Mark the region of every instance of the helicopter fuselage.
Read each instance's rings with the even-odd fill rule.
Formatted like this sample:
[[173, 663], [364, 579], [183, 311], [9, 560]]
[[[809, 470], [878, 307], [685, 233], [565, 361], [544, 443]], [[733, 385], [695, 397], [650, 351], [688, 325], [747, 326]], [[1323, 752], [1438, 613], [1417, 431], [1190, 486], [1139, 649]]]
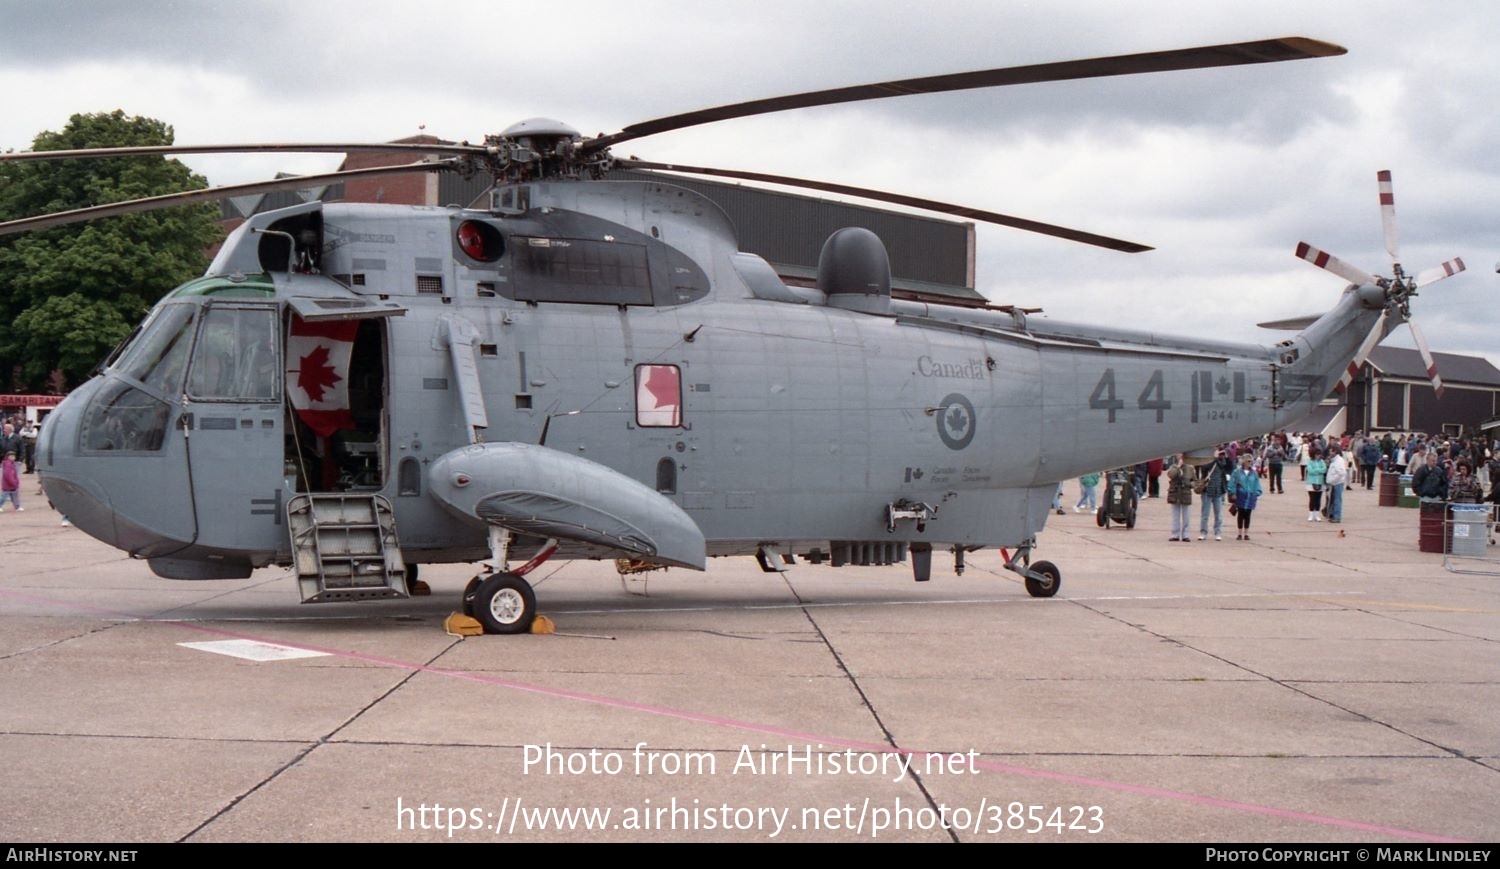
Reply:
[[[789, 288], [757, 257], [739, 252], [729, 220], [698, 195], [665, 183], [553, 181], [497, 189], [487, 210], [313, 203], [257, 216], [230, 236], [205, 278], [171, 293], [101, 375], [80, 388], [51, 416], [38, 450], [46, 493], [79, 527], [178, 578], [227, 578], [292, 559], [285, 509], [297, 494], [327, 491], [375, 492], [389, 501], [407, 562], [479, 561], [491, 554], [495, 524], [538, 539], [586, 514], [639, 530], [676, 509], [701, 533], [701, 554], [659, 560], [701, 567], [701, 556], [769, 551], [858, 563], [902, 560], [906, 549], [1029, 545], [1045, 524], [1059, 480], [1283, 427], [1312, 410], [1380, 316], [1380, 299], [1356, 287], [1304, 335], [1273, 348], [1063, 324], [992, 309], [975, 310], [890, 299], [888, 288]], [[614, 546], [596, 529], [561, 539], [563, 555], [648, 557], [654, 545]], [[477, 475], [454, 464], [468, 454], [490, 465], [510, 501], [497, 507], [458, 491]], [[308, 392], [348, 392], [343, 426], [323, 432], [307, 412]], [[308, 323], [341, 324], [346, 362], [308, 355]], [[550, 524], [526, 525], [515, 511], [516, 492], [549, 500]], [[533, 451], [492, 459], [476, 443], [525, 445]], [[564, 479], [577, 488], [565, 497], [546, 489]]]

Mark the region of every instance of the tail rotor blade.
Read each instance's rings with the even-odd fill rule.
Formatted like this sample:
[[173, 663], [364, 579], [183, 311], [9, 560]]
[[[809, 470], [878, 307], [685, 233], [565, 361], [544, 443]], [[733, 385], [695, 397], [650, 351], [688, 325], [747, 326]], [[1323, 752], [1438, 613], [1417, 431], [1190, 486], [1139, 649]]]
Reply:
[[1383, 312], [1381, 316], [1365, 339], [1335, 386], [1334, 390], [1338, 395], [1343, 395], [1349, 384], [1357, 375], [1361, 366], [1373, 349], [1385, 335], [1385, 323], [1387, 314]]
[[1357, 268], [1323, 251], [1313, 247], [1305, 242], [1300, 242], [1295, 251], [1296, 256], [1337, 275], [1354, 284], [1378, 284], [1379, 280], [1373, 275]]
[[1455, 258], [1420, 272], [1415, 279], [1415, 286], [1419, 288], [1466, 270], [1466, 267], [1461, 258]]
[[1395, 217], [1392, 176], [1390, 170], [1380, 170], [1377, 174], [1379, 189], [1379, 197], [1386, 249], [1393, 263], [1399, 263], [1398, 244]]
[[1407, 323], [1418, 349], [1426, 371], [1432, 382], [1436, 396], [1441, 400], [1444, 390], [1441, 379], [1438, 372], [1434, 358], [1420, 330], [1412, 319], [1408, 319]]

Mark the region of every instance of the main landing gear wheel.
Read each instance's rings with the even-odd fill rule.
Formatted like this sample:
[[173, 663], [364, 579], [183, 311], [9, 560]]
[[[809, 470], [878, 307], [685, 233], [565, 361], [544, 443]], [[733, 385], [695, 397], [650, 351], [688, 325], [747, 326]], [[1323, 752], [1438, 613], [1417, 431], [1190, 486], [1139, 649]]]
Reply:
[[473, 602], [475, 593], [484, 578], [481, 576], [475, 576], [468, 581], [465, 587], [461, 597], [463, 613], [468, 616], [475, 617]]
[[528, 632], [536, 616], [536, 600], [532, 587], [525, 579], [510, 573], [496, 573], [485, 578], [470, 592], [466, 592], [464, 599], [465, 607], [483, 626], [487, 634], [515, 634]]
[[1061, 577], [1060, 571], [1055, 565], [1048, 561], [1039, 561], [1029, 566], [1030, 571], [1043, 576], [1046, 580], [1039, 580], [1028, 576], [1024, 580], [1024, 584], [1027, 591], [1032, 597], [1051, 597], [1055, 595], [1060, 587]]

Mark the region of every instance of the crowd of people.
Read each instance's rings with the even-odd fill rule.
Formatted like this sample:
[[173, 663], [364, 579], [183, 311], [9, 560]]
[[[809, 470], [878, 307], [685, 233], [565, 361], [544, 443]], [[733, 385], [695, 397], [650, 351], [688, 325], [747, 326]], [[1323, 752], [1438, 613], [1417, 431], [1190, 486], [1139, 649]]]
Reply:
[[[1262, 496], [1285, 494], [1288, 477], [1294, 472], [1308, 499], [1307, 522], [1343, 523], [1345, 493], [1352, 488], [1373, 489], [1378, 473], [1411, 474], [1411, 491], [1420, 498], [1458, 503], [1500, 503], [1500, 442], [1439, 436], [1354, 433], [1335, 438], [1314, 433], [1280, 433], [1219, 445], [1208, 462], [1190, 462], [1184, 453], [1155, 459], [1120, 470], [1132, 475], [1136, 496], [1141, 499], [1162, 497], [1161, 478], [1167, 478], [1165, 497], [1172, 515], [1170, 542], [1192, 541], [1191, 505], [1199, 503], [1197, 540], [1222, 539], [1225, 512], [1234, 519], [1237, 540], [1249, 540], [1253, 514]], [[1078, 478], [1080, 493], [1074, 511], [1098, 510], [1095, 490], [1103, 475], [1091, 472]], [[1061, 513], [1063, 486], [1059, 484], [1056, 512]]]
[[35, 473], [35, 453], [39, 427], [19, 414], [4, 417], [0, 425], [0, 512], [8, 501], [15, 512], [24, 511], [20, 497], [21, 475]]

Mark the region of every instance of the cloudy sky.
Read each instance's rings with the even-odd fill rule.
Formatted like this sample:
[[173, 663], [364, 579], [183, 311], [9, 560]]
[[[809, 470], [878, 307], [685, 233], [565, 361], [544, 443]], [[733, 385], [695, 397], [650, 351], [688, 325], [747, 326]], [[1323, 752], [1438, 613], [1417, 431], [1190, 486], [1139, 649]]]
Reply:
[[[216, 2], [0, 0], [0, 149], [26, 149], [38, 131], [60, 129], [74, 112], [122, 110], [168, 121], [182, 143], [289, 141], [385, 141], [419, 132], [472, 141], [532, 115], [559, 118], [590, 134], [681, 111], [787, 93], [957, 71], [1297, 35], [1343, 44], [1350, 54], [1332, 59], [909, 97], [736, 120], [637, 140], [620, 147], [621, 155], [818, 178], [946, 200], [1140, 241], [1158, 249], [1133, 256], [981, 225], [977, 287], [995, 302], [1040, 306], [1051, 316], [1270, 343], [1281, 336], [1254, 328], [1255, 321], [1317, 312], [1333, 303], [1343, 282], [1291, 256], [1303, 239], [1377, 274], [1389, 273], [1376, 196], [1376, 171], [1394, 171], [1403, 264], [1412, 272], [1461, 255], [1470, 271], [1433, 286], [1413, 303], [1425, 332], [1437, 350], [1482, 354], [1500, 366], [1500, 107], [1499, 7], [1489, 2], [1086, 2], [831, 2], [827, 0], [571, 3], [243, 0]], [[195, 157], [186, 161], [216, 184], [335, 168], [337, 156]], [[1386, 343], [1411, 347], [1404, 329]]]

